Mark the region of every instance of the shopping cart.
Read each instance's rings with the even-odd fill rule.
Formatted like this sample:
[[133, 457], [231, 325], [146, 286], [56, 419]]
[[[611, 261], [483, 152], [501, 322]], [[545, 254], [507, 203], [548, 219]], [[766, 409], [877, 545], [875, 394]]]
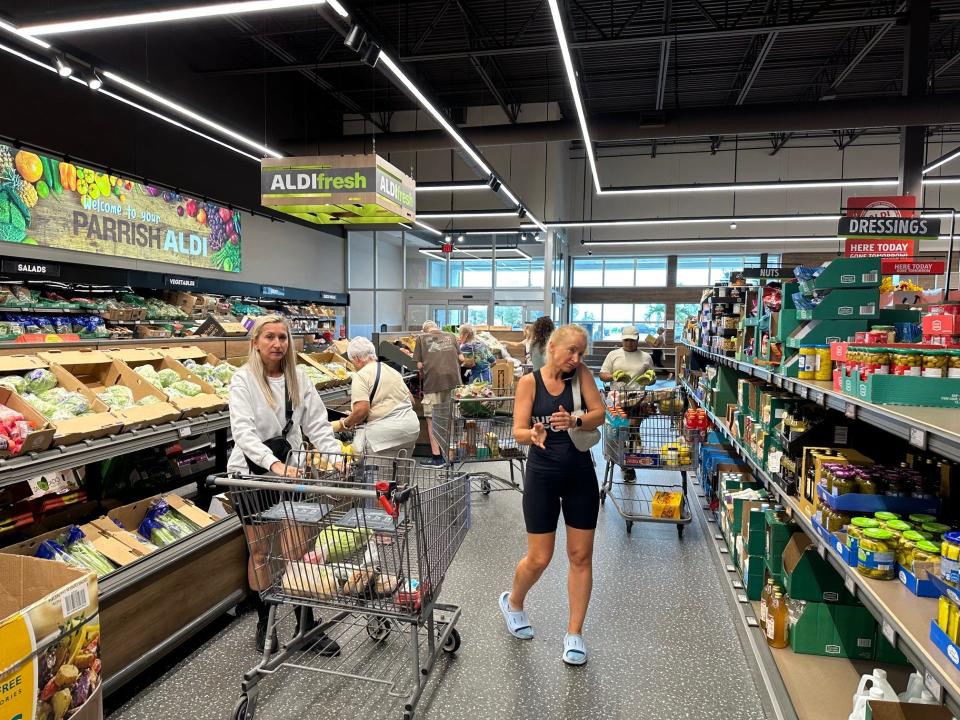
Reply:
[[[263, 602], [269, 605], [267, 638], [277, 635], [280, 649], [274, 652], [267, 641], [261, 663], [245, 674], [233, 720], [250, 720], [254, 717], [261, 680], [282, 671], [307, 671], [377, 684], [393, 697], [403, 698], [401, 718], [413, 718], [419, 699], [441, 652], [456, 653], [462, 640], [455, 626], [460, 617], [460, 607], [438, 602], [445, 575], [470, 525], [470, 492], [466, 477], [447, 468], [428, 468], [406, 459], [330, 455], [307, 451], [292, 451], [286, 464], [303, 468], [302, 478], [229, 474], [212, 476], [208, 482], [227, 488], [244, 528]], [[322, 652], [332, 640], [339, 644], [340, 653]], [[322, 622], [312, 623], [314, 611], [323, 610]]]
[[451, 467], [462, 467], [464, 463], [508, 462], [510, 476], [509, 480], [489, 472], [474, 472], [469, 475], [473, 492], [488, 494], [493, 490], [516, 490], [522, 492], [522, 481], [527, 451], [527, 446], [517, 443], [513, 436], [513, 421], [514, 397], [468, 398], [454, 398], [433, 408], [433, 433], [445, 462]]
[[[626, 532], [630, 534], [634, 522], [676, 523], [679, 537], [683, 536], [684, 527], [692, 521], [692, 515], [687, 496], [688, 488], [687, 473], [696, 460], [699, 431], [686, 431], [683, 420], [687, 402], [682, 390], [672, 384], [634, 390], [615, 384], [607, 395], [608, 413], [603, 432], [603, 450], [606, 466], [600, 494], [602, 504], [608, 498], [626, 522]], [[643, 470], [645, 479], [651, 471], [680, 473], [680, 486], [666, 481], [662, 483], [643, 482], [633, 473]], [[624, 471], [624, 480], [614, 481], [615, 465]]]

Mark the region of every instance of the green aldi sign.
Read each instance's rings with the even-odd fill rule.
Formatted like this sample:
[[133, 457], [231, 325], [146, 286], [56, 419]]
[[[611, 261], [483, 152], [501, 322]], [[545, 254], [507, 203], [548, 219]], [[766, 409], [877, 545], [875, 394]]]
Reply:
[[260, 185], [262, 205], [313, 223], [322, 224], [389, 225], [415, 221], [415, 181], [382, 158], [373, 154], [321, 157], [266, 158], [262, 160]]

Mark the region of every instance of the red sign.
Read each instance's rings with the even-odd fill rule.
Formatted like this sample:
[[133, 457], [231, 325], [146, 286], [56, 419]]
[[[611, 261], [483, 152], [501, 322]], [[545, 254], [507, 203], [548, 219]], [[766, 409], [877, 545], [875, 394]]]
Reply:
[[[916, 213], [916, 197], [911, 195], [904, 196], [868, 196], [848, 198], [846, 216], [851, 217], [873, 216], [878, 217], [914, 217]], [[911, 239], [846, 238], [844, 254], [848, 257], [894, 257], [905, 258], [915, 255], [916, 241]]]
[[884, 259], [881, 263], [881, 273], [884, 275], [939, 275], [945, 272], [945, 261], [929, 261]]
[[846, 238], [844, 256], [849, 257], [873, 257], [908, 258], [915, 255], [915, 240], [911, 239], [885, 240], [879, 240], [859, 238]]
[[446, 254], [452, 253], [453, 249], [453, 247], [452, 243], [443, 243], [441, 247], [442, 252]]

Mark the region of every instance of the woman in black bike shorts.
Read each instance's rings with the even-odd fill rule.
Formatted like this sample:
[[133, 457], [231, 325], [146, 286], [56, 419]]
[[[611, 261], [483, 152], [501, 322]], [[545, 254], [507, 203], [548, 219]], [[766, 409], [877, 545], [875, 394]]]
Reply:
[[[526, 595], [550, 563], [553, 556], [558, 517], [563, 514], [567, 536], [569, 613], [567, 633], [564, 639], [562, 660], [569, 665], [584, 665], [587, 660], [587, 651], [581, 633], [592, 589], [592, 560], [594, 536], [599, 508], [599, 489], [591, 454], [577, 449], [567, 431], [576, 427], [592, 431], [604, 422], [605, 408], [591, 372], [581, 363], [587, 344], [587, 332], [578, 325], [566, 325], [555, 331], [547, 344], [546, 363], [540, 371], [523, 376], [517, 386], [514, 416], [514, 436], [519, 443], [531, 445], [524, 482], [523, 509], [528, 541], [527, 554], [517, 565], [511, 590], [501, 594], [499, 602], [508, 630], [515, 638], [533, 639], [533, 631], [524, 608]], [[583, 413], [578, 418], [570, 414], [575, 406], [572, 387], [575, 376], [579, 383]]]

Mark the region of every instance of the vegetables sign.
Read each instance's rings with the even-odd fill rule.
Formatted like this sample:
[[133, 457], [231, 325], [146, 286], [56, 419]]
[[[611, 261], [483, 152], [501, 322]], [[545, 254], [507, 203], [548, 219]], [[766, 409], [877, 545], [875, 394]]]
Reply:
[[66, 162], [0, 144], [0, 241], [50, 247], [233, 272], [241, 271], [241, 224], [239, 212], [214, 204]]

